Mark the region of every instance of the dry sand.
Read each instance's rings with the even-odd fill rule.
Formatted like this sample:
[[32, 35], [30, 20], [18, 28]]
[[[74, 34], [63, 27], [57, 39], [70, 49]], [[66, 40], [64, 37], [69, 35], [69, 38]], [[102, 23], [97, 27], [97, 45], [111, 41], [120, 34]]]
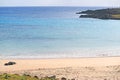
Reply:
[[[59, 78], [64, 77], [71, 79], [73, 78], [77, 80], [107, 80], [105, 79], [114, 80], [120, 80], [120, 57], [105, 57], [103, 58], [80, 58], [58, 59], [14, 59], [4, 60], [0, 60], [0, 72], [3, 73], [7, 72], [8, 73], [26, 74], [29, 74], [33, 76], [38, 75], [36, 76], [41, 77], [55, 75]], [[12, 61], [16, 62], [16, 65], [8, 66], [4, 66], [4, 62], [5, 63], [10, 61]]]

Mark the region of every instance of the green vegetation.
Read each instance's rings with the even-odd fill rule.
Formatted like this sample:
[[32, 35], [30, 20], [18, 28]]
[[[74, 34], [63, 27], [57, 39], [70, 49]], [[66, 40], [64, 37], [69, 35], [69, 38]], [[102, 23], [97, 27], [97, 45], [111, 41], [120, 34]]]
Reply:
[[[109, 9], [104, 9], [94, 10], [90, 10], [79, 12], [76, 14], [81, 14], [80, 17], [83, 18], [92, 18], [105, 19], [115, 19], [120, 20], [120, 8], [107, 8]], [[84, 15], [83, 16], [83, 14], [84, 14]]]
[[5, 74], [7, 73], [0, 75], [0, 80], [58, 80], [54, 78], [56, 77], [47, 77], [39, 79], [37, 76], [32, 77], [29, 75], [23, 75], [21, 76], [17, 74]]

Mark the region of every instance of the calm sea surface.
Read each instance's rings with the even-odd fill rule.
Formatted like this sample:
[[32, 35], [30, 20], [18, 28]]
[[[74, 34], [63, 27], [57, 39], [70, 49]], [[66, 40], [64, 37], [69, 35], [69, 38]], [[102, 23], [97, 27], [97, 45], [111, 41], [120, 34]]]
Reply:
[[79, 18], [79, 15], [75, 14], [77, 12], [90, 9], [98, 9], [100, 8], [88, 7], [0, 7], [0, 56], [3, 57], [10, 57], [15, 58], [13, 57], [22, 58], [54, 58], [75, 57], [89, 57], [110, 56], [120, 56], [120, 20], [104, 20], [88, 18]]

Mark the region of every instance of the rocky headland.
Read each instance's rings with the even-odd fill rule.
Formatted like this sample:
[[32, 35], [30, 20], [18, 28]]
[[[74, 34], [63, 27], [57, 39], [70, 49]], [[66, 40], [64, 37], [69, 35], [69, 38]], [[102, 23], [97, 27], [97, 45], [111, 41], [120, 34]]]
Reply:
[[75, 14], [80, 14], [80, 18], [92, 18], [105, 19], [111, 19], [120, 20], [120, 8], [109, 8], [105, 9], [93, 10], [89, 10], [78, 12]]

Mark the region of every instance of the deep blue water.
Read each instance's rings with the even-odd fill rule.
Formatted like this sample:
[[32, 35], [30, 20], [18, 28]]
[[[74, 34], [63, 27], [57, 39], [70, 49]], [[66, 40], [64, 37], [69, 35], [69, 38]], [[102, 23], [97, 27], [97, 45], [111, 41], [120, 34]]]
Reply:
[[42, 58], [47, 58], [68, 57], [94, 57], [102, 55], [115, 56], [116, 56], [120, 55], [120, 21], [118, 20], [104, 20], [88, 18], [79, 18], [79, 15], [75, 14], [77, 12], [90, 9], [98, 9], [100, 8], [88, 7], [1, 7], [0, 10], [0, 56], [9, 56], [24, 57], [31, 58], [29, 57]]

